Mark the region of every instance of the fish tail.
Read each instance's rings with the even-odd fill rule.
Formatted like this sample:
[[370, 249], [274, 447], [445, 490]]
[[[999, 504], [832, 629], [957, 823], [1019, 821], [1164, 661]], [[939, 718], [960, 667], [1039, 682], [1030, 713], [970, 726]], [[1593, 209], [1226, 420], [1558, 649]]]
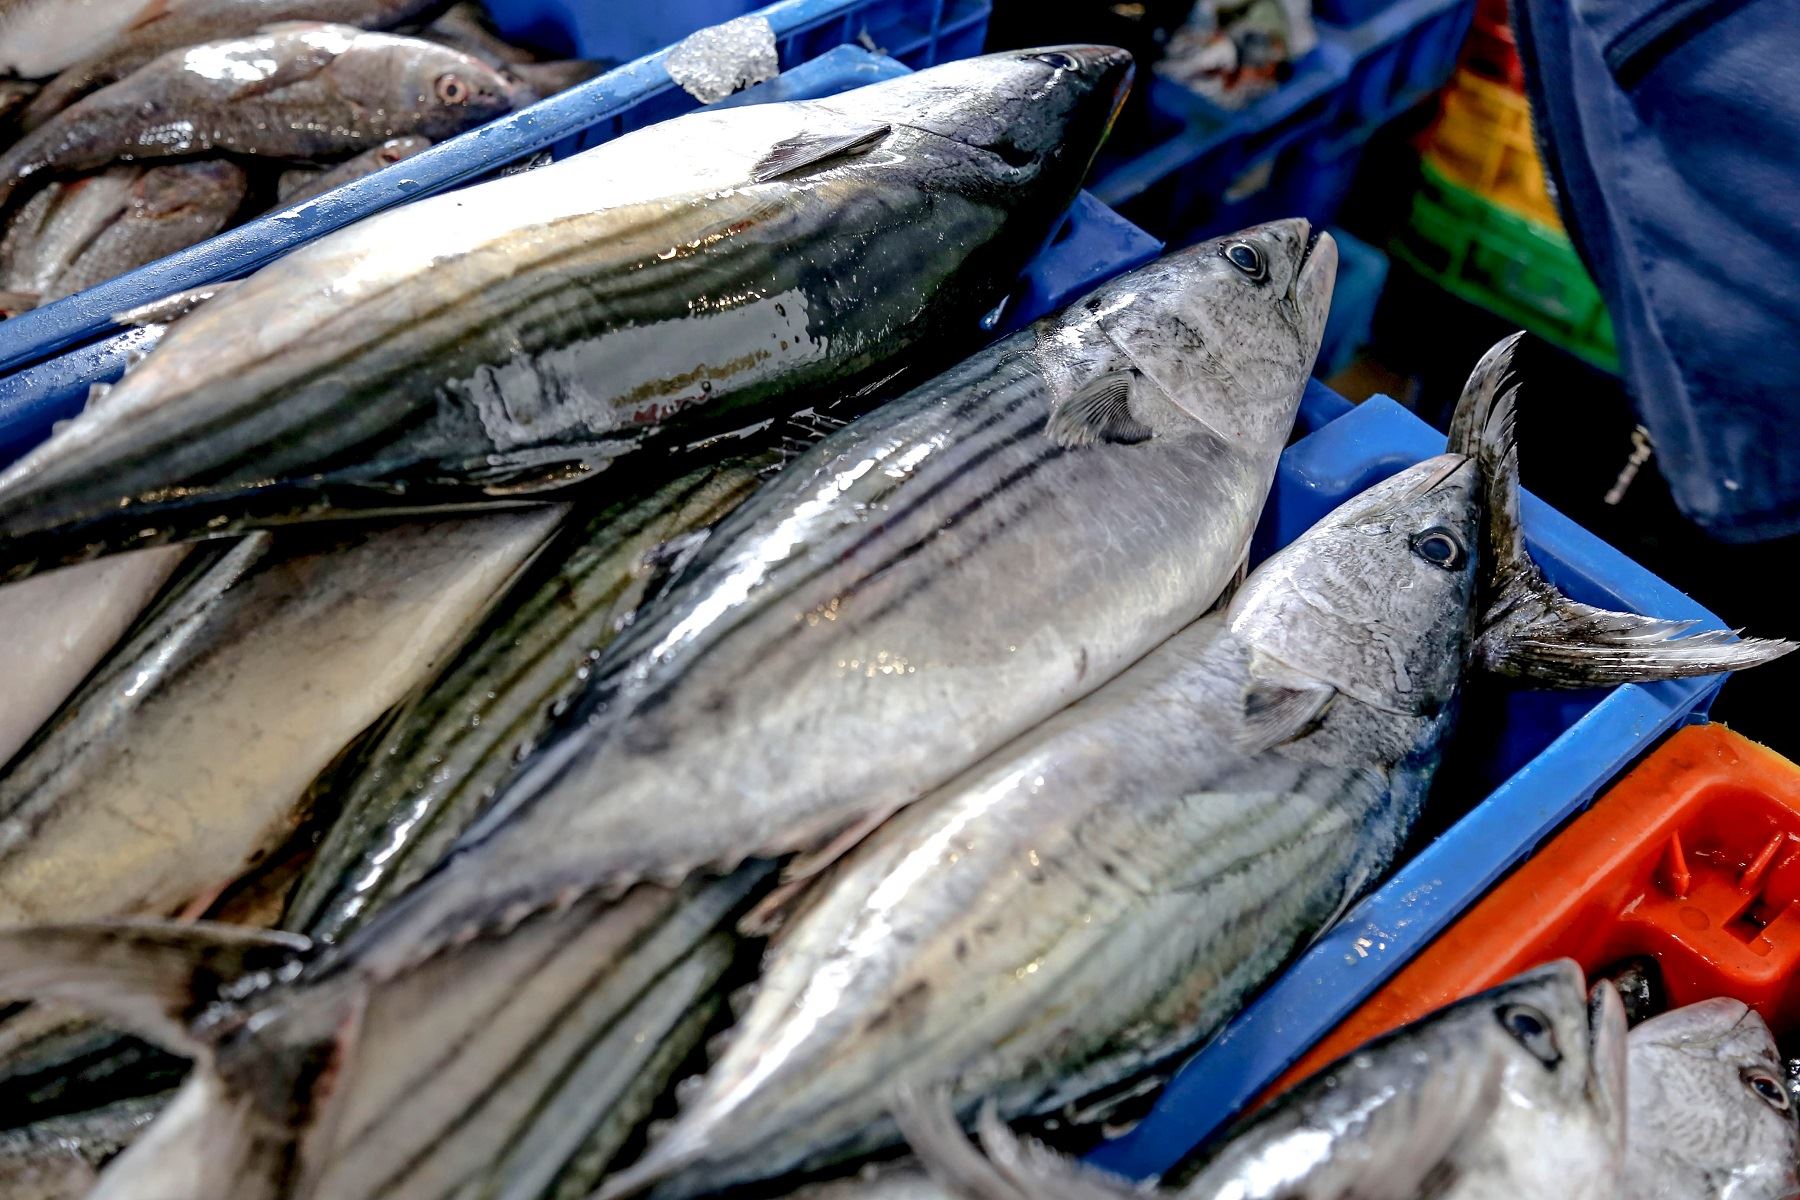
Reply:
[[276, 1200], [291, 1182], [294, 1096], [333, 1074], [328, 1068], [341, 1048], [330, 1036], [300, 1049], [259, 1046], [249, 1056], [221, 1054], [221, 1043], [239, 1024], [219, 1017], [232, 1007], [232, 986], [268, 977], [297, 962], [310, 943], [294, 935], [205, 923], [123, 921], [77, 925], [24, 927], [0, 932], [0, 995], [24, 999], [55, 999], [82, 1009], [195, 1061], [195, 1070], [167, 1111], [140, 1141], [108, 1167], [93, 1195], [108, 1200], [161, 1200], [178, 1193], [186, 1200]]
[[940, 1088], [927, 1097], [903, 1088], [892, 1108], [893, 1116], [934, 1181], [951, 1196], [963, 1200], [1124, 1200], [1144, 1194], [1127, 1182], [1079, 1163], [1036, 1143], [1018, 1138], [1001, 1119], [992, 1100], [983, 1106], [978, 1122], [982, 1149], [977, 1149], [964, 1133], [946, 1094]]
[[1451, 433], [1451, 446], [1471, 447], [1482, 467], [1486, 497], [1487, 601], [1475, 645], [1475, 664], [1496, 674], [1541, 687], [1580, 688], [1722, 673], [1767, 663], [1796, 649], [1796, 643], [1776, 639], [1740, 638], [1737, 630], [1696, 630], [1697, 621], [1666, 619], [1598, 608], [1569, 598], [1547, 580], [1526, 548], [1522, 521], [1515, 411], [1517, 388], [1500, 391], [1518, 334], [1490, 349], [1471, 377]]

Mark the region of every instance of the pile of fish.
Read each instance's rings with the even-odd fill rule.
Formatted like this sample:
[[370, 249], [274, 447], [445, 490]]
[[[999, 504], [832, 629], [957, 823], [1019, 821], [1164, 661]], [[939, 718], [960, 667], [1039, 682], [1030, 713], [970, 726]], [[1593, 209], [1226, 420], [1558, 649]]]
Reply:
[[[968, 59], [823, 100], [705, 109], [551, 165], [368, 219], [210, 295], [174, 298], [162, 340], [121, 382], [0, 476], [0, 594], [22, 678], [0, 724], [0, 998], [0, 1193], [30, 1200], [333, 1200], [696, 1196], [742, 1187], [941, 1195], [917, 1164], [860, 1173], [915, 1140], [955, 1190], [1017, 1195], [1111, 1187], [1007, 1138], [1003, 1121], [1091, 1130], [1118, 1096], [1152, 1085], [1393, 865], [1421, 810], [1472, 671], [1570, 687], [1737, 670], [1791, 649], [1573, 603], [1531, 565], [1520, 527], [1509, 340], [1476, 367], [1443, 454], [1373, 485], [1251, 572], [1247, 554], [1324, 331], [1337, 259], [1331, 237], [1283, 220], [1167, 255], [997, 343], [985, 331], [1081, 186], [1132, 74], [1122, 51], [1071, 45]], [[1580, 982], [1555, 972], [1517, 984], [1498, 1024], [1461, 1009], [1404, 1060], [1437, 1124], [1414, 1181], [1493, 1172], [1563, 1184], [1618, 1175], [1617, 998], [1588, 1031]], [[1359, 1066], [1350, 1086], [1308, 1090], [1219, 1163], [1270, 1155], [1314, 1112], [1353, 1113], [1386, 1076]], [[1295, 1195], [1240, 1186], [1262, 1167], [1205, 1167], [1206, 1195]], [[1366, 1151], [1358, 1178], [1403, 1178], [1393, 1132]], [[1568, 1166], [1512, 1161], [1551, 1118]], [[956, 1129], [984, 1112], [991, 1167]]]
[[474, 0], [448, 8], [435, 0], [10, 0], [0, 7], [0, 207], [6, 223], [0, 246], [0, 312], [15, 313], [71, 294], [196, 243], [264, 209], [297, 205], [596, 73], [599, 63], [544, 63], [495, 36]]

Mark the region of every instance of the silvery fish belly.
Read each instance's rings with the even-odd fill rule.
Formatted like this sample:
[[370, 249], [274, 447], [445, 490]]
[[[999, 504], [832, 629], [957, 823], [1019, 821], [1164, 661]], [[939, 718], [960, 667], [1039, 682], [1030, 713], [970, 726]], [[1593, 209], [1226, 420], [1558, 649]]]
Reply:
[[717, 529], [671, 587], [603, 657], [584, 696], [435, 874], [365, 932], [431, 945], [469, 929], [499, 925], [552, 898], [802, 849], [827, 858], [861, 831], [1106, 680], [1212, 605], [1244, 557], [1318, 344], [1336, 260], [1328, 237], [1311, 243], [1304, 220], [1264, 226], [1169, 257], [1123, 278], [826, 438]]
[[488, 182], [369, 219], [285, 257], [178, 320], [155, 351], [98, 404], [0, 478], [0, 573], [23, 574], [47, 564], [152, 542], [322, 516], [341, 508], [393, 510], [503, 502], [595, 474], [659, 433], [797, 409], [973, 339], [1075, 194], [1129, 75], [1129, 56], [1113, 49], [1075, 47], [954, 62], [827, 100], [703, 110], [626, 136], [549, 167]]
[[7, 680], [4, 699], [0, 701], [0, 764], [7, 762], [54, 713], [136, 619], [181, 562], [186, 548], [165, 547], [59, 571], [0, 589], [0, 680]]
[[0, 923], [89, 920], [109, 916], [168, 914], [228, 882], [294, 830], [307, 785], [349, 742], [455, 648], [497, 593], [551, 532], [561, 510], [546, 508], [351, 534], [347, 538], [270, 548], [267, 533], [240, 542], [158, 607], [0, 778]]
[[1629, 1035], [1629, 1121], [1624, 1195], [1633, 1200], [1787, 1200], [1800, 1191], [1800, 1133], [1775, 1039], [1761, 1017], [1738, 1000], [1719, 997], [1665, 1013], [1636, 1026]]
[[1009, 1118], [1075, 1100], [1162, 1063], [1214, 1033], [1251, 992], [1387, 869], [1411, 827], [1438, 758], [1470, 641], [1481, 483], [1473, 460], [1448, 454], [1410, 469], [1349, 502], [1258, 569], [1227, 609], [1177, 634], [1119, 677], [889, 822], [830, 874], [774, 945], [752, 1006], [672, 1131], [608, 1189], [616, 1197], [667, 1179], [658, 1195], [689, 1196], [879, 1148], [898, 1136], [886, 1113], [897, 1089], [945, 1087], [960, 1106], [991, 1097]]

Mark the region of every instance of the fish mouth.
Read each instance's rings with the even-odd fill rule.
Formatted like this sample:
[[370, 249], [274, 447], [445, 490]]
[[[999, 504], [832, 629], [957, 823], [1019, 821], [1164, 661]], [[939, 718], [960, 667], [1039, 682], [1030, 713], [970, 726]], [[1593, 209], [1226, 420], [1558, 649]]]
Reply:
[[1623, 1003], [1617, 990], [1610, 981], [1602, 980], [1589, 993], [1587, 1009], [1588, 1043], [1588, 1070], [1587, 1091], [1597, 1110], [1622, 1140], [1626, 1106], [1625, 1080], [1627, 1049], [1627, 1029]]
[[1336, 281], [1338, 262], [1338, 252], [1335, 240], [1325, 229], [1311, 229], [1303, 247], [1294, 276], [1291, 293], [1297, 308], [1305, 315], [1307, 333], [1317, 342], [1322, 336]]

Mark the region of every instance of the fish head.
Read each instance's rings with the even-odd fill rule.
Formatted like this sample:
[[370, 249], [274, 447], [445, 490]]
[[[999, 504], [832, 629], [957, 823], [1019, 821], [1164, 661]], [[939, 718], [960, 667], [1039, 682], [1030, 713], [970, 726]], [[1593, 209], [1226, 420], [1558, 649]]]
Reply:
[[1626, 1176], [1629, 1194], [1647, 1197], [1704, 1194], [1740, 1200], [1782, 1200], [1800, 1193], [1800, 1131], [1775, 1040], [1760, 1016], [1736, 999], [1716, 998], [1668, 1012], [1641, 1023], [1629, 1035], [1629, 1126]]
[[1130, 53], [1112, 46], [1069, 45], [991, 54], [944, 64], [911, 75], [867, 87], [820, 104], [869, 120], [908, 126], [995, 156], [1002, 171], [1020, 171], [1034, 177], [1051, 175], [1068, 186], [1071, 199], [1124, 100], [1134, 70]]
[[510, 112], [523, 100], [518, 86], [498, 70], [474, 58], [448, 48], [421, 43], [399, 49], [389, 57], [397, 71], [395, 78], [401, 91], [416, 112], [415, 127], [419, 134], [432, 140], [449, 137]]
[[1233, 599], [1228, 618], [1232, 630], [1260, 656], [1292, 674], [1383, 711], [1434, 716], [1447, 710], [1456, 696], [1472, 637], [1483, 491], [1476, 459], [1447, 453], [1408, 468], [1347, 501], [1258, 568]]
[[1059, 399], [1078, 396], [1098, 378], [1130, 379], [1130, 413], [1137, 426], [1156, 436], [1203, 430], [1271, 462], [1285, 444], [1320, 345], [1336, 274], [1337, 254], [1333, 238], [1298, 218], [1269, 223], [1170, 254], [1110, 282], [1039, 326], [1037, 355]]
[[247, 192], [249, 179], [243, 169], [233, 162], [220, 159], [176, 164], [152, 168], [134, 183], [131, 190], [130, 205], [137, 216], [152, 218], [181, 217], [198, 209], [235, 211]]

